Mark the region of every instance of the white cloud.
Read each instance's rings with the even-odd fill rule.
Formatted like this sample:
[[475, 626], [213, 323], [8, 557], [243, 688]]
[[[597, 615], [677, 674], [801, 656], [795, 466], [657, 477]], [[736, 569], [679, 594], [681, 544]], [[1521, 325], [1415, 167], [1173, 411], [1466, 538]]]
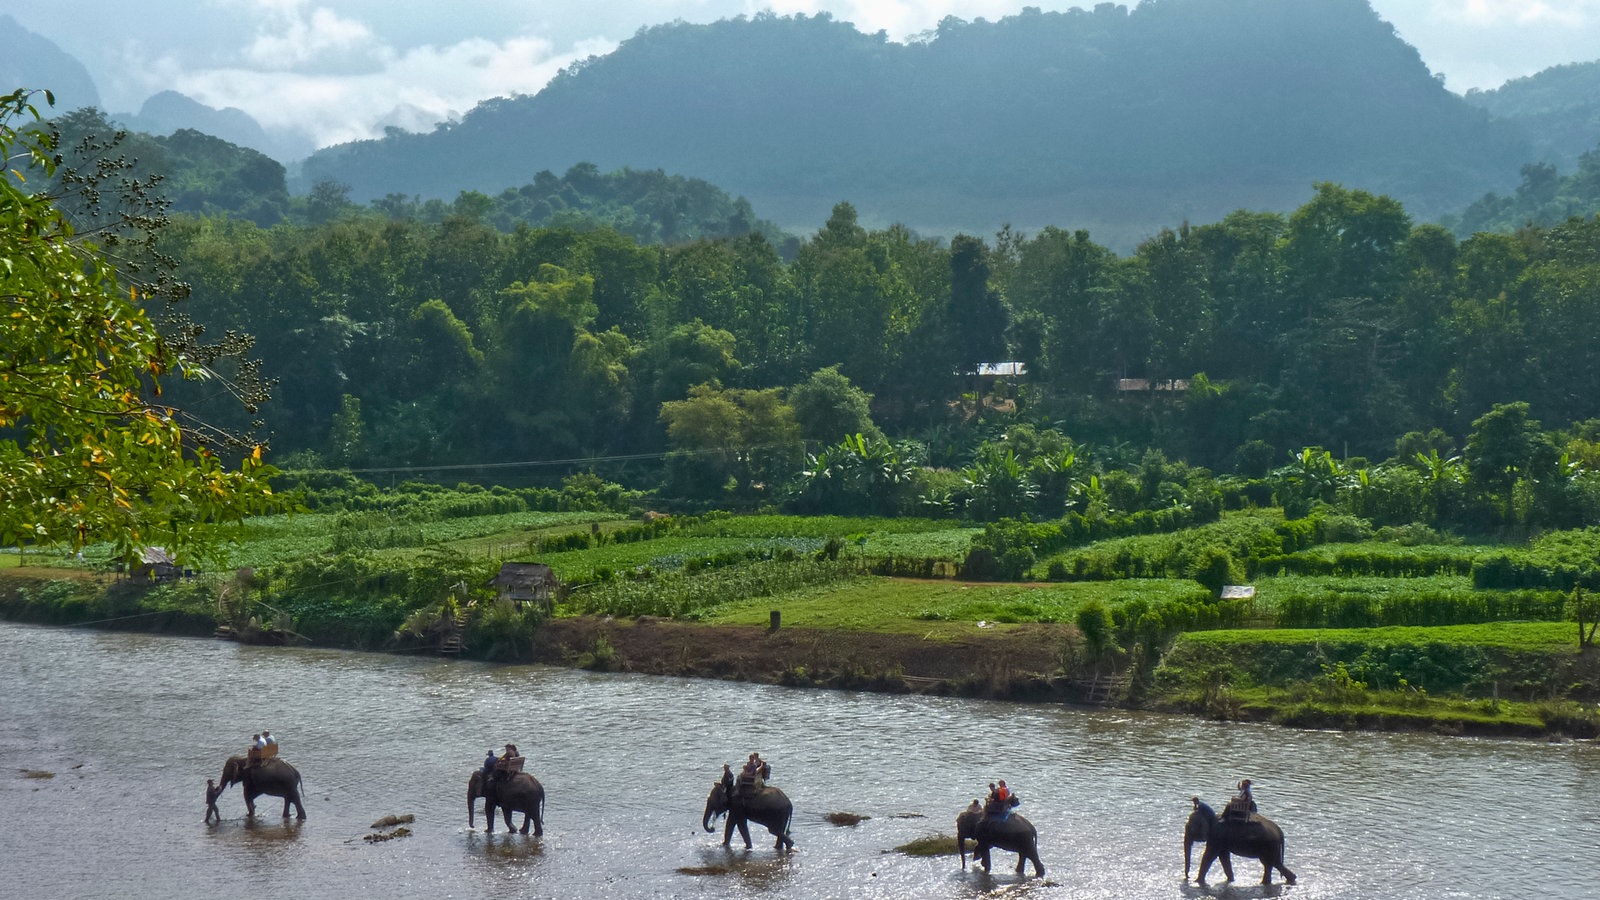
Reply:
[[314, 62], [347, 61], [371, 54], [382, 56], [382, 50], [373, 32], [361, 22], [343, 17], [327, 7], [310, 7], [306, 2], [261, 2], [267, 14], [254, 40], [243, 51], [246, 60], [266, 70], [287, 70]]
[[1595, 20], [1600, 13], [1600, 3], [1595, 0], [1469, 0], [1453, 2], [1446, 0], [1434, 0], [1432, 6], [1434, 15], [1445, 21], [1458, 21], [1486, 27], [1508, 24], [1531, 25], [1579, 26]]
[[238, 67], [185, 71], [171, 64], [167, 74], [176, 89], [210, 106], [236, 106], [266, 125], [307, 131], [322, 145], [376, 136], [384, 123], [416, 128], [457, 116], [488, 97], [537, 91], [564, 66], [593, 53], [610, 52], [610, 44], [587, 44], [565, 53], [556, 53], [549, 42], [532, 38], [515, 38], [499, 42], [479, 38], [444, 47], [422, 46], [400, 51], [388, 48], [373, 57], [382, 61], [381, 67], [369, 72], [277, 71]]

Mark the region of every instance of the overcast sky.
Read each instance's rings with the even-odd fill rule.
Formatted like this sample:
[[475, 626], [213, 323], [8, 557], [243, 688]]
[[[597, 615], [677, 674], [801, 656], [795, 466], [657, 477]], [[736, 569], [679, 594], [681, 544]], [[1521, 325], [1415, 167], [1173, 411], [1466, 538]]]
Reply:
[[[604, 54], [644, 26], [680, 19], [700, 23], [767, 9], [780, 13], [827, 11], [869, 33], [884, 29], [894, 41], [930, 29], [944, 16], [997, 19], [1028, 5], [1054, 10], [1095, 4], [1038, 0], [450, 0], [421, 3], [397, 0], [0, 0], [0, 11], [70, 52], [88, 67], [110, 112], [135, 112], [149, 94], [172, 88], [214, 107], [238, 106], [268, 126], [301, 125], [322, 145], [373, 135], [382, 123], [423, 130], [492, 96], [535, 92], [562, 67], [592, 54]], [[1372, 0], [1374, 7], [1453, 89], [1488, 88], [1557, 64], [1600, 59], [1600, 0]]]

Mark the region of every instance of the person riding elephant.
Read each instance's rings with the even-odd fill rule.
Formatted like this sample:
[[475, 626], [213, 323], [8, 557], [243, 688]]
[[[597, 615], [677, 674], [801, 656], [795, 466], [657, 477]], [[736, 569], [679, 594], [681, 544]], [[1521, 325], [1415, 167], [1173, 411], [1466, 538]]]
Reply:
[[1272, 884], [1272, 869], [1277, 869], [1288, 884], [1296, 883], [1296, 875], [1284, 865], [1285, 839], [1280, 827], [1260, 813], [1251, 813], [1247, 821], [1234, 821], [1216, 814], [1211, 807], [1194, 797], [1192, 811], [1186, 823], [1184, 833], [1185, 881], [1189, 875], [1193, 843], [1204, 841], [1205, 845], [1196, 880], [1202, 884], [1213, 861], [1220, 860], [1227, 881], [1234, 880], [1230, 856], [1235, 854], [1261, 860], [1263, 867], [1262, 884]]
[[496, 806], [501, 807], [507, 831], [515, 830], [512, 813], [521, 812], [525, 816], [519, 833], [528, 834], [531, 825], [534, 836], [542, 836], [545, 792], [540, 782], [529, 773], [519, 772], [512, 774], [497, 772], [492, 776], [486, 776], [483, 767], [474, 768], [469, 778], [468, 795], [469, 827], [475, 827], [475, 802], [479, 796], [485, 798], [487, 823], [485, 831], [493, 833]]
[[[997, 848], [1019, 854], [1015, 872], [1024, 874], [1026, 862], [1032, 861], [1036, 877], [1043, 877], [1045, 870], [1038, 853], [1036, 828], [1021, 814], [998, 816], [987, 813], [984, 805], [976, 800], [958, 815], [956, 823], [958, 851], [963, 869], [966, 869], [966, 842], [970, 839], [976, 843], [973, 852], [974, 861], [987, 873], [990, 869], [990, 849]], [[1008, 809], [1015, 799], [1013, 795], [1008, 798]]]
[[723, 844], [730, 847], [733, 834], [736, 828], [749, 850], [752, 846], [747, 823], [753, 822], [765, 827], [776, 837], [775, 849], [781, 852], [794, 849], [794, 842], [789, 834], [793, 812], [792, 803], [780, 789], [769, 784], [738, 788], [726, 766], [724, 777], [714, 784], [706, 803], [702, 823], [707, 832], [714, 832], [713, 819], [723, 815], [727, 816]]
[[249, 816], [255, 816], [255, 798], [263, 794], [280, 797], [284, 800], [283, 817], [288, 819], [291, 803], [296, 810], [298, 819], [304, 820], [306, 815], [301, 798], [302, 779], [299, 772], [291, 765], [280, 758], [273, 757], [250, 765], [246, 757], [236, 756], [228, 759], [216, 791], [218, 795], [234, 783], [241, 784]]

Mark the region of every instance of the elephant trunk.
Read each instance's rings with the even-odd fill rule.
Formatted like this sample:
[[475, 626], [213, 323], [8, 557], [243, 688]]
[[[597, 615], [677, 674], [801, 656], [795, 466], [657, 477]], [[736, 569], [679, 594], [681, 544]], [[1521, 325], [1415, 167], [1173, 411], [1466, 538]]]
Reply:
[[[481, 772], [474, 772], [469, 781], [467, 803], [468, 801], [469, 828], [475, 828], [475, 802], [479, 794]], [[492, 816], [492, 808], [487, 811]]]
[[713, 832], [714, 828], [712, 824], [712, 820], [714, 812], [711, 800], [708, 799], [703, 815], [702, 825], [705, 831], [709, 832]]

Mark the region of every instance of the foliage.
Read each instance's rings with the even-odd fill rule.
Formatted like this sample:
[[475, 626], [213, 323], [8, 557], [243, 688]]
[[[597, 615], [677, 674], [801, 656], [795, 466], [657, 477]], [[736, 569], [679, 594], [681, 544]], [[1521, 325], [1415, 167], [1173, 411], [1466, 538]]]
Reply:
[[[145, 185], [123, 185], [121, 198], [141, 209], [121, 215], [97, 208], [99, 181], [59, 169], [55, 138], [25, 122], [36, 114], [27, 91], [0, 97], [0, 160], [85, 187], [86, 217], [105, 212], [108, 224], [81, 231], [68, 217], [62, 196], [26, 192], [17, 168], [0, 181], [0, 300], [7, 324], [0, 345], [0, 542], [82, 546], [101, 539], [112, 543], [119, 558], [130, 558], [140, 546], [160, 544], [183, 556], [206, 555], [217, 524], [285, 507], [268, 486], [274, 470], [264, 464], [260, 445], [245, 448], [235, 470], [223, 463], [228, 438], [168, 405], [159, 395], [163, 378], [213, 378], [202, 357], [189, 357], [157, 331], [143, 301], [149, 292], [177, 291], [158, 271], [145, 271], [137, 262], [140, 244], [124, 239], [123, 228], [152, 231], [161, 227], [159, 203], [144, 200]], [[115, 252], [127, 253], [120, 272]]]

